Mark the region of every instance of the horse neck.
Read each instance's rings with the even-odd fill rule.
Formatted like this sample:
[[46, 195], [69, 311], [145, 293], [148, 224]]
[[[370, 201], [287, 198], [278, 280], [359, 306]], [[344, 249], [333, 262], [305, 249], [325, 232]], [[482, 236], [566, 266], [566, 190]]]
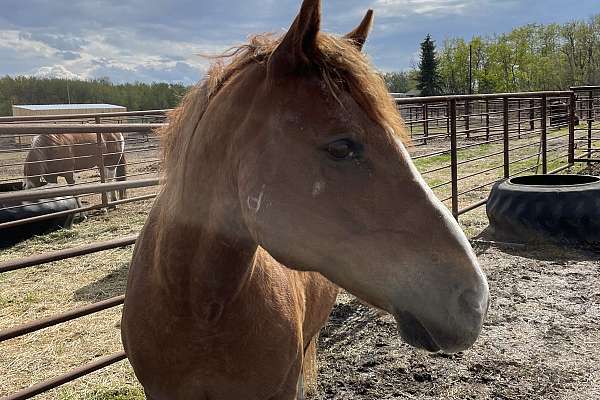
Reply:
[[[190, 312], [208, 323], [215, 322], [221, 314], [225, 305], [235, 300], [242, 291], [251, 277], [257, 246], [241, 232], [237, 234], [229, 227], [223, 227], [224, 221], [214, 218], [203, 224], [198, 224], [193, 221], [188, 222], [178, 221], [167, 222], [162, 214], [157, 222], [159, 226], [157, 237], [156, 248], [150, 250], [154, 255], [154, 266], [158, 271], [162, 288], [173, 303], [173, 310], [184, 315]], [[168, 207], [159, 198], [158, 207]]]
[[217, 179], [201, 179], [202, 184], [190, 183], [199, 191], [211, 191], [210, 195], [193, 196], [186, 191], [187, 198], [179, 198], [178, 188], [167, 184], [154, 207], [160, 212], [153, 222], [157, 236], [156, 248], [149, 251], [155, 255], [154, 265], [158, 272], [161, 284], [172, 304], [172, 308], [182, 315], [196, 315], [197, 319], [211, 326], [218, 321], [226, 305], [234, 301], [241, 294], [252, 275], [257, 246], [243, 225], [239, 209], [231, 196], [215, 188], [221, 184]]
[[[158, 201], [160, 212], [160, 231], [158, 243], [163, 280], [169, 281], [171, 292], [177, 293], [185, 308], [186, 304], [197, 309], [199, 304], [204, 304], [209, 320], [213, 318], [217, 307], [231, 301], [242, 291], [251, 275], [258, 246], [248, 231], [243, 221], [241, 207], [236, 185], [237, 163], [236, 146], [232, 145], [239, 127], [244, 119], [244, 115], [218, 114], [219, 107], [215, 106], [212, 113], [206, 113], [198, 125], [186, 153], [178, 156], [184, 158], [179, 168], [168, 173], [163, 191]], [[225, 109], [231, 109], [232, 94], [223, 97]]]

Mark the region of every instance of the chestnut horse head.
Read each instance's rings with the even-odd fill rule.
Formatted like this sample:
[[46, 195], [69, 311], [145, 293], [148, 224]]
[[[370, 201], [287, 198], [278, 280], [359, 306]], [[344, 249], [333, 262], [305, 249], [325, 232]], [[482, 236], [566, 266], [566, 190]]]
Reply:
[[306, 0], [287, 34], [280, 41], [264, 36], [254, 37], [249, 44], [236, 50], [231, 64], [213, 67], [206, 82], [189, 94], [173, 117], [165, 137], [166, 185], [164, 189], [173, 218], [199, 224], [218, 220], [219, 236], [242, 233], [290, 269], [318, 272], [361, 299], [395, 316], [400, 334], [409, 344], [432, 351], [456, 352], [471, 347], [480, 332], [488, 305], [488, 284], [469, 242], [447, 208], [438, 200], [417, 171], [405, 147], [404, 126], [385, 85], [360, 50], [372, 22], [370, 13], [356, 30], [342, 39], [320, 31], [320, 0]]

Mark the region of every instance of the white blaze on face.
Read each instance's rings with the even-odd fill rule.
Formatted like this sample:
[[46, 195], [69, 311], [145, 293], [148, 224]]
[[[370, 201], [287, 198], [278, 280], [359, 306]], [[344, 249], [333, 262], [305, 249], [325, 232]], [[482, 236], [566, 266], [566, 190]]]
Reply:
[[312, 196], [315, 197], [316, 197], [322, 193], [326, 186], [325, 182], [321, 181], [316, 181], [313, 186], [312, 192]]

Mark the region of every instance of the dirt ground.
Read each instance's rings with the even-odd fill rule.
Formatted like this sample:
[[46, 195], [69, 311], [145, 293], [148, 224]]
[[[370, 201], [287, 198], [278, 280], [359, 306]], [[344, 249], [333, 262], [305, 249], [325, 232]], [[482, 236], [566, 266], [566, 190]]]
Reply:
[[348, 295], [341, 295], [328, 323], [320, 337], [320, 370], [319, 393], [315, 399], [600, 399], [600, 256], [600, 252], [548, 247], [502, 247], [476, 243], [475, 250], [489, 281], [491, 292], [491, 306], [482, 334], [472, 349], [450, 356], [426, 353], [413, 349], [399, 340], [393, 318], [375, 311]]

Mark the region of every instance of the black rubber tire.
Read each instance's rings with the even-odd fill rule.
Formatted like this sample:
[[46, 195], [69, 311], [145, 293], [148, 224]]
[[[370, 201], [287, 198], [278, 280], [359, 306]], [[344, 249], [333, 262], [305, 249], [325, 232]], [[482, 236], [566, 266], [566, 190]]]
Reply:
[[[78, 203], [75, 197], [59, 197], [55, 198], [42, 200], [38, 202], [30, 202], [26, 201], [18, 202], [0, 202], [0, 223], [4, 223], [61, 211], [72, 210], [78, 208]], [[62, 228], [69, 228], [73, 225], [74, 214], [64, 216], [60, 216], [40, 221], [33, 223], [29, 223], [8, 228], [0, 229], [0, 248], [5, 248], [32, 237], [35, 235], [39, 235]], [[21, 189], [17, 184], [6, 185], [0, 186], [0, 190], [7, 192], [17, 191]]]
[[515, 179], [506, 180], [496, 183], [492, 189], [486, 208], [492, 234], [499, 240], [510, 242], [527, 243], [535, 242], [596, 245], [600, 244], [600, 179], [591, 176], [571, 175], [571, 177], [587, 177], [590, 182], [577, 184], [561, 184], [560, 177], [565, 175], [556, 175], [552, 184], [539, 184], [545, 176], [540, 178], [524, 177], [538, 180], [536, 184], [524, 184], [523, 180]]

